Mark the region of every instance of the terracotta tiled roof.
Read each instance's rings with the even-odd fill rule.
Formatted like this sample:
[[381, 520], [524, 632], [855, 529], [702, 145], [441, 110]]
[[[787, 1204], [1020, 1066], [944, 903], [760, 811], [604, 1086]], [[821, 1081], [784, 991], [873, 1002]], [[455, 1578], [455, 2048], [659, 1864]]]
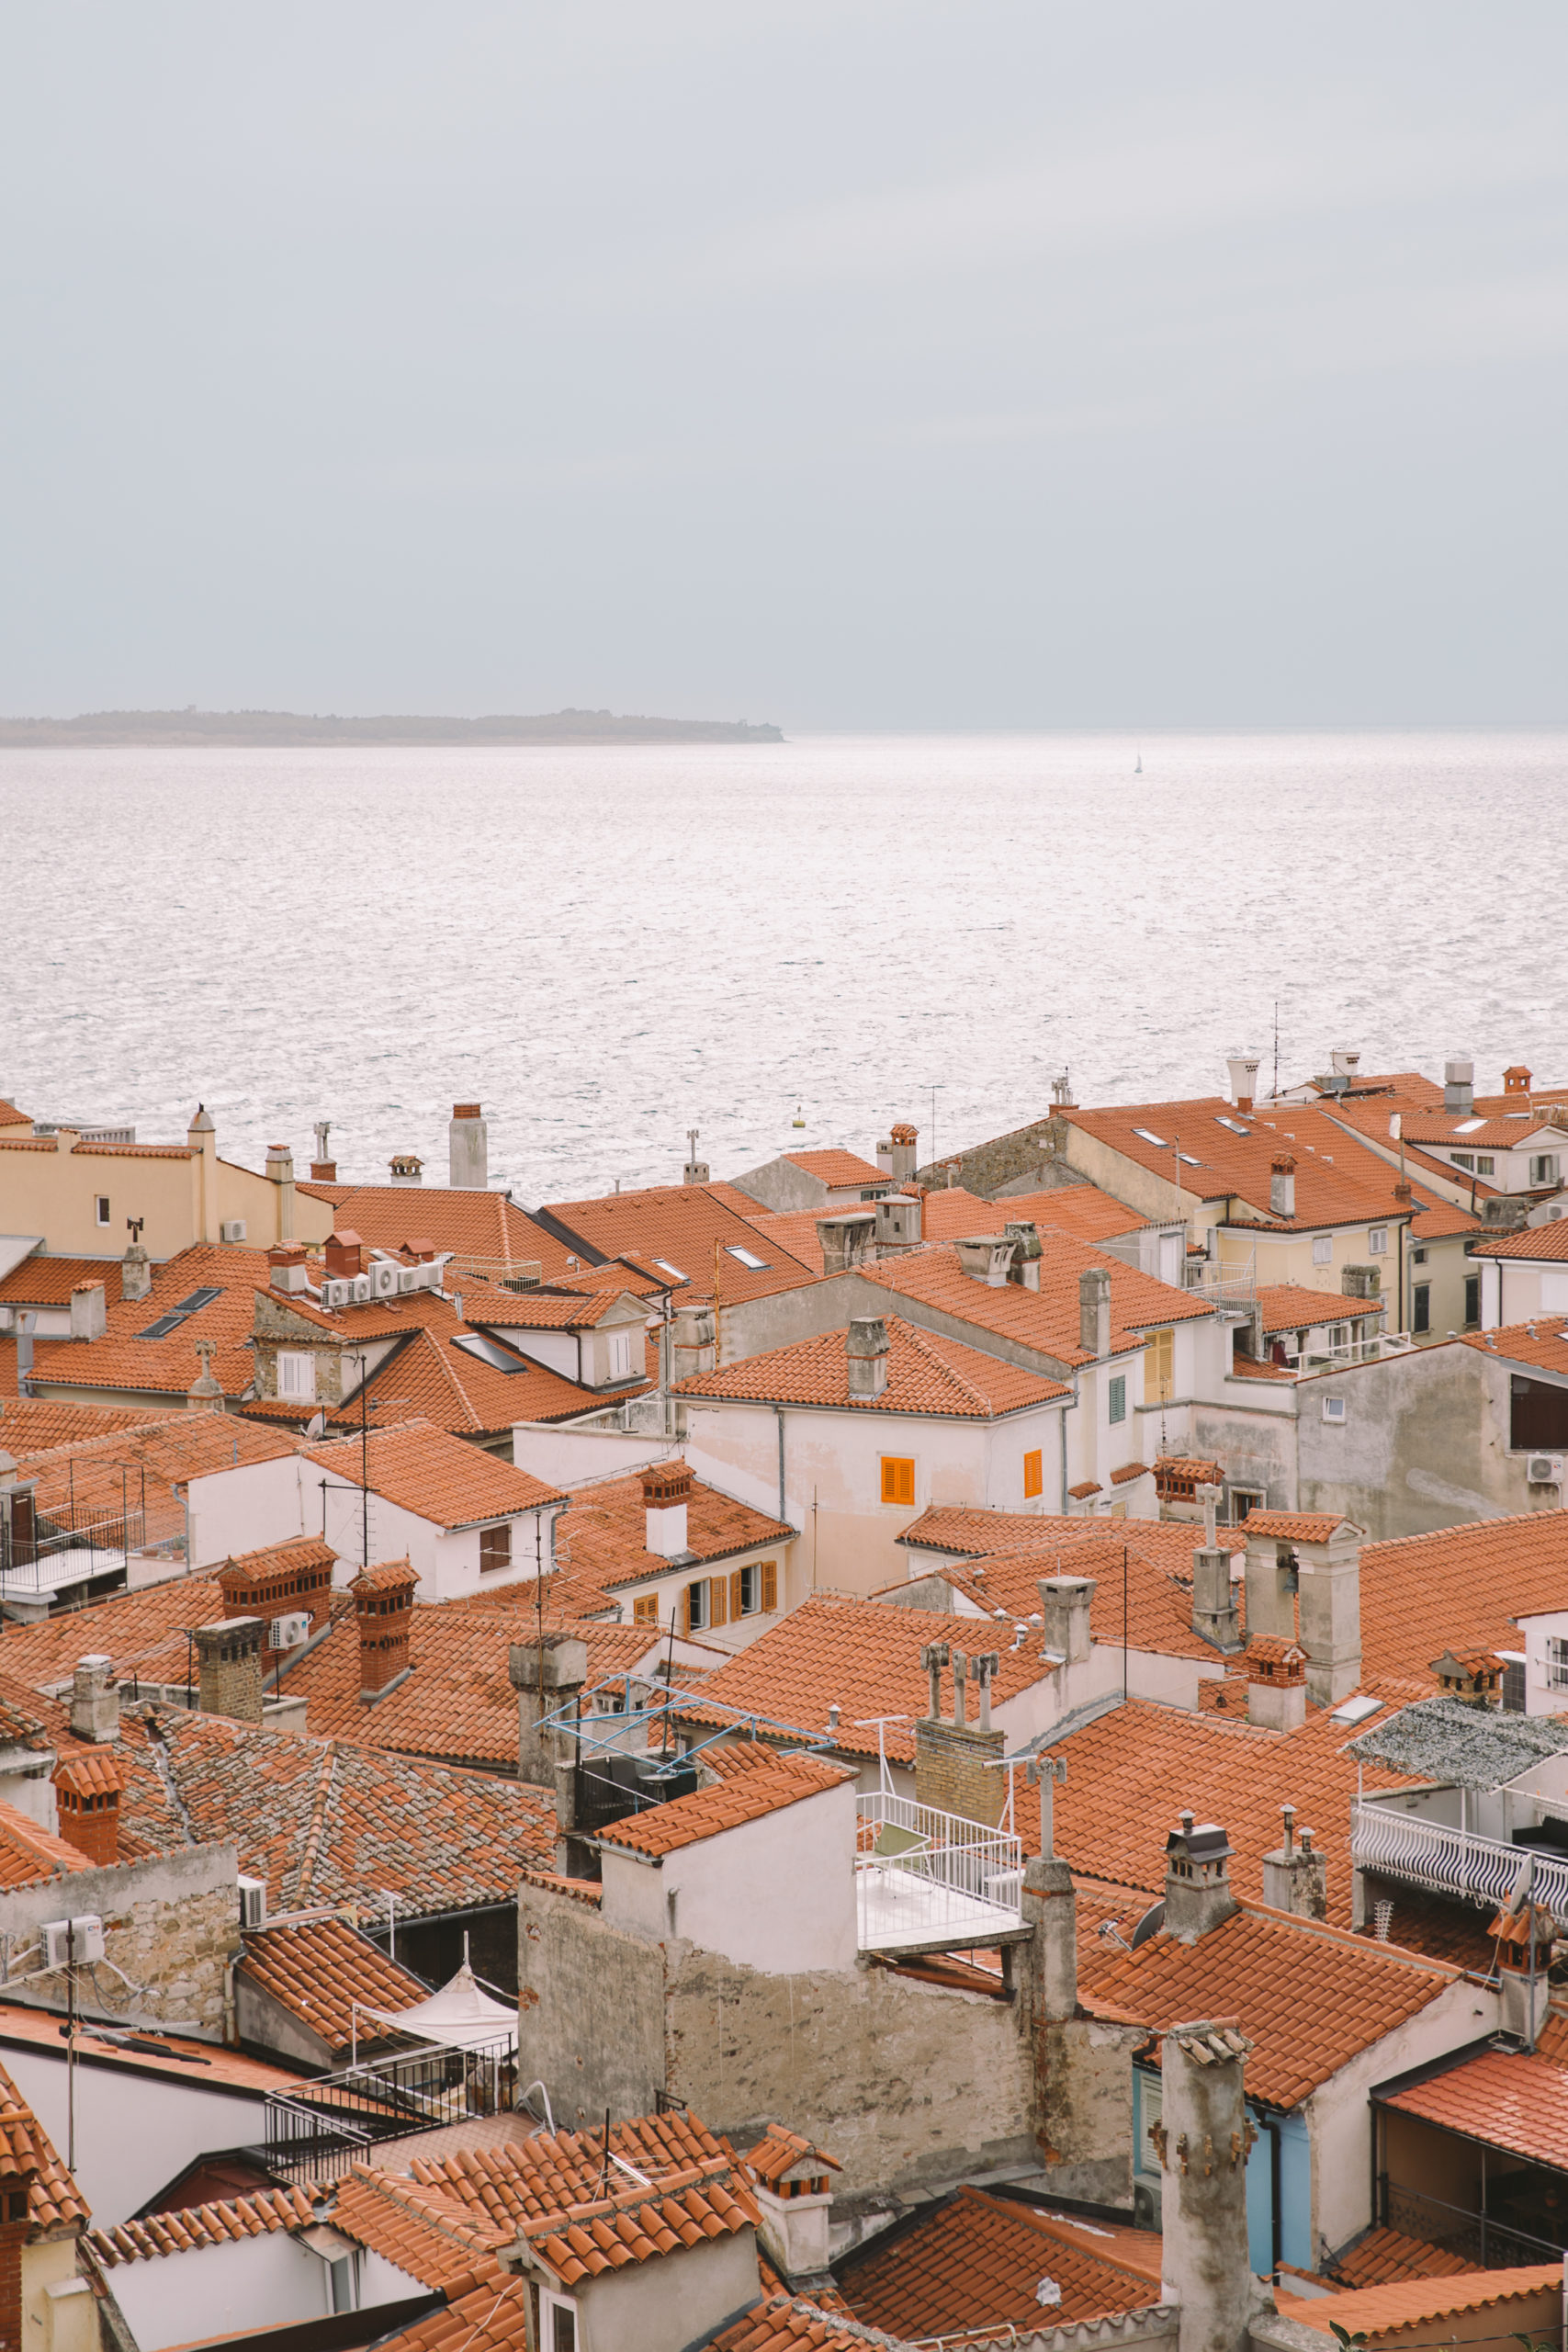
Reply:
[[704, 2164], [653, 2192], [625, 2186], [587, 2205], [578, 2205], [525, 2231], [535, 2254], [568, 2289], [588, 2278], [624, 2268], [755, 2226], [756, 2211], [749, 2197], [736, 2194], [728, 2167]]
[[753, 2177], [772, 2188], [792, 2168], [808, 2159], [816, 2170], [824, 2173], [842, 2169], [837, 2159], [807, 2139], [775, 2121], [770, 2124], [762, 2139], [745, 2154], [744, 2164]]
[[[547, 1214], [604, 1258], [627, 1250], [649, 1261], [656, 1272], [672, 1267], [686, 1279], [692, 1298], [713, 1297], [716, 1248], [719, 1253], [718, 1279], [723, 1300], [734, 1301], [773, 1295], [811, 1279], [816, 1271], [773, 1244], [768, 1250], [758, 1250], [759, 1237], [750, 1221], [758, 1204], [723, 1182], [658, 1187], [592, 1200], [549, 1204]], [[770, 1260], [765, 1270], [750, 1269], [728, 1252], [738, 1247]]]
[[[647, 1514], [640, 1477], [635, 1474], [571, 1489], [569, 1509], [557, 1522], [557, 1551], [570, 1559], [572, 1568], [607, 1590], [671, 1569], [669, 1560], [648, 1550], [645, 1541]], [[761, 1545], [788, 1544], [796, 1532], [787, 1524], [735, 1499], [694, 1476], [686, 1504], [687, 1549], [696, 1562], [710, 1563]]]
[[852, 2255], [840, 2267], [840, 2289], [857, 2318], [908, 2337], [928, 2337], [991, 2326], [1035, 2330], [1041, 2324], [1040, 2281], [1047, 2276], [1058, 2288], [1061, 2300], [1049, 2307], [1052, 2325], [1069, 2325], [1147, 2307], [1160, 2301], [1160, 2287], [1145, 2272], [1124, 2269], [1086, 2246], [1081, 2231], [1069, 2236], [1037, 2209], [967, 2186], [948, 2199]]
[[552, 1628], [570, 1619], [621, 1621], [626, 1614], [623, 1604], [588, 1575], [569, 1567], [519, 1583], [484, 1587], [464, 1597], [460, 1605], [466, 1608], [489, 1607], [506, 1611], [536, 1623], [536, 1611], [541, 1606], [545, 1624]]
[[1536, 2052], [1561, 2065], [1568, 2065], [1568, 2013], [1553, 2007], [1541, 2025], [1536, 2040]]
[[1419, 2012], [1456, 1980], [1456, 1970], [1315, 1923], [1261, 1909], [1242, 1909], [1190, 1945], [1159, 1932], [1129, 1954], [1097, 1938], [1080, 1954], [1081, 1996], [1092, 2009], [1098, 1996], [1159, 2033], [1186, 2018], [1230, 2013], [1243, 2017], [1254, 2048], [1247, 2063], [1247, 2089], [1274, 2106], [1292, 2109], [1350, 2061]]
[[337, 1223], [355, 1229], [367, 1248], [395, 1253], [413, 1239], [425, 1241], [438, 1253], [456, 1252], [455, 1272], [466, 1272], [468, 1261], [501, 1268], [539, 1263], [543, 1282], [553, 1282], [567, 1272], [568, 1249], [501, 1192], [432, 1186], [325, 1184], [301, 1181], [297, 1190], [333, 1206]]
[[222, 1413], [172, 1412], [118, 1431], [87, 1436], [26, 1457], [23, 1474], [37, 1480], [38, 1509], [44, 1514], [73, 1498], [78, 1512], [101, 1510], [118, 1519], [125, 1501], [141, 1508], [143, 1493], [138, 1472], [146, 1472], [146, 1509], [150, 1518], [156, 1510], [155, 1492], [166, 1498], [178, 1494], [190, 1479], [236, 1466], [285, 1458], [294, 1448], [284, 1432], [257, 1427]]
[[67, 1306], [77, 1284], [98, 1283], [105, 1286], [107, 1303], [118, 1303], [120, 1295], [119, 1261], [113, 1259], [90, 1259], [50, 1256], [37, 1252], [20, 1261], [0, 1282], [0, 1305], [14, 1306]]
[[1101, 1267], [1111, 1273], [1111, 1348], [1112, 1354], [1142, 1348], [1147, 1330], [1214, 1315], [1213, 1303], [1163, 1283], [1062, 1233], [1043, 1233], [1038, 1292], [1008, 1282], [996, 1289], [963, 1272], [954, 1248], [930, 1246], [858, 1270], [863, 1279], [891, 1294], [888, 1313], [895, 1312], [898, 1297], [919, 1300], [977, 1328], [1023, 1344], [1061, 1363], [1076, 1366], [1095, 1360], [1080, 1344], [1079, 1275], [1088, 1269]]
[[[367, 1444], [369, 1487], [403, 1509], [447, 1530], [517, 1515], [565, 1499], [560, 1491], [427, 1421], [408, 1421], [370, 1432]], [[305, 1447], [309, 1460], [354, 1485], [362, 1484], [362, 1442], [356, 1437]]]
[[1293, 1382], [1300, 1376], [1296, 1371], [1284, 1365], [1277, 1365], [1266, 1360], [1256, 1360], [1238, 1351], [1233, 1358], [1232, 1373], [1234, 1377], [1261, 1381]]
[[1505, 2306], [1562, 2288], [1562, 2267], [1561, 2261], [1529, 2267], [1482, 2270], [1446, 2278], [1416, 2278], [1340, 2294], [1298, 2298], [1280, 2293], [1277, 2299], [1280, 2314], [1328, 2335], [1337, 2324], [1351, 2335], [1365, 2334], [1380, 2340], [1412, 2330], [1439, 2326], [1462, 2313]]
[[1471, 1254], [1477, 1257], [1558, 1262], [1568, 1260], [1568, 1216], [1534, 1227], [1499, 1235], [1479, 1241]]
[[498, 2283], [492, 2264], [482, 2258], [476, 2262], [469, 2285], [460, 2278], [446, 2282], [446, 2305], [419, 2319], [401, 2332], [380, 2340], [387, 2352], [527, 2352], [532, 2341], [530, 2324], [532, 2290], [525, 2280], [508, 2275]]
[[673, 1393], [693, 1397], [793, 1403], [894, 1415], [987, 1419], [1047, 1403], [1071, 1394], [1062, 1383], [1024, 1370], [948, 1338], [919, 1329], [892, 1315], [887, 1318], [888, 1353], [886, 1388], [876, 1396], [851, 1396], [845, 1329], [832, 1330], [673, 1385]]
[[765, 1817], [807, 1798], [842, 1785], [850, 1776], [844, 1770], [801, 1755], [780, 1756], [772, 1770], [726, 1775], [717, 1784], [655, 1806], [609, 1826], [599, 1833], [601, 1842], [660, 1858], [711, 1837]]
[[183, 1416], [185, 1407], [118, 1407], [6, 1396], [0, 1414], [0, 1445], [17, 1459], [95, 1438], [141, 1428], [153, 1419]]
[[1489, 2050], [1425, 2081], [1386, 2096], [1382, 2103], [1404, 2113], [1528, 2160], [1568, 2172], [1568, 2068], [1536, 2052]]
[[[349, 2048], [354, 2039], [354, 2004], [394, 2012], [423, 2000], [428, 1989], [421, 1980], [383, 1953], [376, 1944], [341, 1918], [324, 1918], [292, 1926], [286, 1924], [246, 1933], [241, 1973], [321, 2038], [332, 2051]], [[378, 2029], [371, 2018], [360, 2023], [359, 2038], [373, 2041]]]
[[[518, 1421], [551, 1422], [572, 1419], [603, 1406], [604, 1398], [548, 1367], [535, 1364], [517, 1371], [502, 1371], [452, 1343], [454, 1337], [466, 1329], [449, 1308], [446, 1326], [433, 1314], [374, 1370], [366, 1388], [372, 1413], [381, 1392], [400, 1398], [402, 1416], [417, 1414], [451, 1431], [479, 1435], [509, 1429]], [[358, 1391], [351, 1401], [328, 1416], [332, 1427], [351, 1430], [359, 1425]], [[616, 1398], [643, 1392], [635, 1384], [619, 1385], [613, 1393]], [[287, 1408], [292, 1419], [304, 1418]], [[247, 1413], [264, 1409], [247, 1405]]]
[[820, 2302], [782, 2292], [770, 2293], [702, 2347], [702, 2352], [917, 2352], [907, 2341], [842, 2315], [837, 2296], [825, 2294]]
[[1481, 1333], [1461, 1333], [1459, 1342], [1484, 1355], [1498, 1356], [1512, 1364], [1568, 1375], [1568, 1317], [1556, 1314], [1537, 1317], [1529, 1321]]
[[[603, 2131], [579, 2132], [563, 2130], [505, 2145], [467, 2149], [440, 2158], [413, 2157], [411, 2169], [414, 2183], [466, 2210], [476, 2220], [507, 2227], [514, 2237], [526, 2227], [557, 2222], [563, 2212], [595, 2200], [604, 2172], [605, 2147]], [[628, 2165], [659, 2188], [705, 2171], [721, 2172], [732, 2162], [732, 2151], [693, 2114], [670, 2113], [636, 2118], [611, 2126], [609, 2141], [612, 2179], [627, 2180], [620, 2165]]]
[[[875, 1757], [875, 1733], [855, 1728], [857, 1719], [901, 1713], [912, 1722], [887, 1724], [886, 1752], [895, 1761], [913, 1760], [912, 1719], [928, 1712], [929, 1679], [919, 1660], [921, 1645], [952, 1640], [956, 1627], [953, 1616], [819, 1593], [813, 1595], [705, 1680], [701, 1696], [676, 1707], [682, 1720], [716, 1724], [735, 1723], [737, 1711], [810, 1733], [826, 1731], [828, 1706], [836, 1702], [841, 1705], [840, 1725], [832, 1741], [836, 1753]], [[992, 1686], [993, 1704], [1002, 1704], [1054, 1668], [1041, 1655], [1037, 1637], [1014, 1650], [1004, 1647]]]
[[40, 1826], [15, 1806], [0, 1801], [0, 1888], [17, 1888], [94, 1867], [80, 1849]]
[[[1082, 1242], [1096, 1246], [1137, 1231], [1148, 1221], [1142, 1213], [1093, 1184], [1083, 1183], [1048, 1189], [1030, 1194], [1003, 1196], [987, 1204], [998, 1220], [995, 1229], [1001, 1232], [1010, 1221], [1025, 1221], [1068, 1235]], [[970, 1230], [987, 1230], [983, 1225]]]
[[1429, 1669], [1436, 1640], [1472, 1648], [1515, 1650], [1520, 1647], [1517, 1620], [1562, 1608], [1568, 1589], [1568, 1512], [1555, 1510], [1467, 1523], [1430, 1533], [1365, 1545], [1360, 1556], [1360, 1604], [1364, 1672], [1371, 1677], [1406, 1676], [1429, 1693], [1437, 1686]]
[[360, 2165], [340, 2185], [331, 2221], [336, 2227], [430, 2289], [445, 2288], [488, 2262], [495, 2269], [498, 2285], [503, 2275], [494, 2258], [497, 2251], [513, 2243], [514, 2232], [496, 2225], [484, 2215], [406, 2180]]
[[[1141, 1890], [1151, 1902], [1165, 1892], [1165, 1833], [1182, 1806], [1225, 1827], [1233, 1846], [1230, 1876], [1238, 1899], [1257, 1903], [1262, 1894], [1261, 1858], [1280, 1844], [1280, 1805], [1292, 1803], [1326, 1860], [1329, 1917], [1348, 1928], [1351, 1909], [1350, 1807], [1358, 1790], [1358, 1763], [1344, 1748], [1355, 1731], [1312, 1709], [1299, 1732], [1279, 1733], [1202, 1713], [1131, 1701], [1088, 1724], [1059, 1744], [1070, 1769], [1054, 1797], [1055, 1843], [1077, 1872]], [[1026, 1839], [1039, 1831], [1032, 1796], [1027, 1813]], [[1391, 1772], [1380, 1781], [1384, 1788], [1412, 1784]], [[1151, 1804], [1150, 1790], [1161, 1792], [1168, 1815]], [[1373, 1767], [1362, 1767], [1370, 1789]]]
[[13, 2177], [28, 2173], [28, 2219], [34, 2233], [55, 2233], [86, 2223], [89, 2211], [73, 2177], [61, 2160], [46, 2131], [6, 2069], [0, 2066], [0, 2172]]
[[1377, 1316], [1386, 1304], [1382, 1299], [1350, 1298], [1336, 1291], [1312, 1289], [1297, 1283], [1261, 1285], [1257, 1294], [1265, 1334]]
[[1421, 1208], [1412, 1220], [1411, 1230], [1417, 1241], [1427, 1242], [1462, 1234], [1482, 1234], [1486, 1229], [1482, 1219], [1459, 1204], [1437, 1200], [1428, 1206]]
[[468, 1320], [485, 1329], [511, 1327], [525, 1330], [596, 1329], [622, 1301], [613, 1283], [592, 1292], [539, 1288], [521, 1294], [486, 1293], [480, 1317], [468, 1308]]
[[89, 2240], [95, 2253], [107, 2268], [278, 2232], [309, 2227], [314, 2218], [310, 2198], [302, 2188], [263, 2191], [241, 2199], [127, 2221], [111, 2229], [92, 2231]]
[[[250, 1385], [254, 1369], [251, 1348], [255, 1291], [268, 1286], [269, 1272], [265, 1252], [242, 1247], [194, 1245], [154, 1268], [150, 1295], [136, 1302], [107, 1302], [105, 1335], [95, 1341], [41, 1341], [36, 1346], [32, 1378], [35, 1390], [51, 1385], [174, 1395], [182, 1401], [202, 1368], [194, 1345], [197, 1339], [214, 1342], [213, 1372], [226, 1398], [239, 1398]], [[219, 1295], [210, 1303], [186, 1315], [176, 1328], [161, 1340], [140, 1337], [179, 1302], [201, 1288], [215, 1288]]]
[[52, 1776], [55, 1786], [79, 1797], [122, 1792], [125, 1784], [125, 1775], [112, 1748], [85, 1748], [62, 1757]]
[[887, 1172], [849, 1149], [840, 1148], [803, 1151], [794, 1151], [782, 1155], [790, 1164], [817, 1178], [832, 1190], [872, 1185], [887, 1186], [892, 1182]]
[[1391, 2284], [1403, 2279], [1450, 2277], [1472, 2273], [1481, 2267], [1439, 2245], [1381, 2226], [1372, 2228], [1334, 2257], [1328, 2267], [1335, 2281], [1350, 2290]]
[[1327, 1544], [1338, 1528], [1347, 1527], [1353, 1535], [1357, 1531], [1341, 1514], [1296, 1512], [1264, 1509], [1250, 1512], [1245, 1525], [1245, 1533], [1293, 1543]]
[[[1070, 1129], [1077, 1129], [1199, 1200], [1235, 1201], [1255, 1221], [1297, 1230], [1391, 1218], [1402, 1213], [1393, 1193], [1398, 1170], [1316, 1106], [1280, 1104], [1264, 1114], [1243, 1114], [1221, 1097], [1100, 1110], [1067, 1107], [1060, 1114]], [[1269, 1207], [1271, 1162], [1283, 1150], [1294, 1155], [1296, 1216], [1289, 1220], [1274, 1217]]]

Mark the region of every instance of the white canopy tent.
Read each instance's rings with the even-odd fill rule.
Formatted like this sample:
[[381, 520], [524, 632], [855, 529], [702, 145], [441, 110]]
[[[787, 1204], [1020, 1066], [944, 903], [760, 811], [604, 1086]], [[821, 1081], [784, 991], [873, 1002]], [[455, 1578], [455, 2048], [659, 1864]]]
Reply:
[[356, 2018], [367, 2018], [411, 2037], [456, 2049], [485, 2051], [491, 2056], [502, 2055], [495, 2046], [505, 2039], [508, 2055], [517, 2051], [517, 2007], [492, 1998], [470, 1968], [466, 1939], [464, 1962], [448, 1983], [420, 2002], [400, 2011], [387, 2011], [355, 2001]]

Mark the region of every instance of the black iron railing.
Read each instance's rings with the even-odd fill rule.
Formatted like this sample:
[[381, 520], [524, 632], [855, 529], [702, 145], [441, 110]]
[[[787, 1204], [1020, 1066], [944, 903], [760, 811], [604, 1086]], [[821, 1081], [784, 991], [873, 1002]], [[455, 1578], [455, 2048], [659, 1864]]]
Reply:
[[268, 2166], [288, 2182], [335, 2178], [367, 2155], [378, 2143], [514, 2107], [517, 2088], [517, 2059], [510, 2036], [474, 2049], [421, 2048], [360, 2063], [301, 2083], [288, 2094], [267, 2096], [265, 2147]]
[[1564, 2249], [1561, 2243], [1534, 2236], [1492, 2214], [1457, 2208], [1383, 2176], [1379, 2178], [1380, 2218], [1385, 2226], [1461, 2256], [1484, 2268], [1522, 2267], [1562, 2259]]

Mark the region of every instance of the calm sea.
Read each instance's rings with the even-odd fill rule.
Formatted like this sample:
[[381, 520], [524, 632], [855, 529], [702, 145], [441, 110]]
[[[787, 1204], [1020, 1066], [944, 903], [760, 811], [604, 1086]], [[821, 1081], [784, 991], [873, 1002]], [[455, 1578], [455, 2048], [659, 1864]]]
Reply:
[[1332, 1046], [1359, 1047], [1364, 1068], [1438, 1067], [1445, 1053], [1473, 1053], [1483, 1085], [1516, 1059], [1560, 1082], [1568, 1077], [1568, 976], [1560, 888], [1568, 733], [1155, 738], [1098, 736], [804, 738], [781, 746], [636, 749], [0, 752], [0, 1090], [37, 1116], [134, 1120], [142, 1140], [180, 1136], [198, 1097], [214, 1112], [222, 1152], [257, 1166], [269, 1141], [289, 1140], [302, 1168], [322, 1116], [344, 1176], [380, 1179], [393, 1149], [415, 1149], [443, 1182], [450, 1104], [479, 1097], [491, 1118], [491, 1172], [527, 1203], [679, 1178], [690, 1126], [718, 1175], [788, 1147], [841, 1140], [865, 1150], [899, 1116], [943, 1150], [1040, 1115], [1063, 1067], [1086, 1103], [1223, 1089], [1226, 1051], [1255, 1050], [1289, 1082], [1325, 1066]]

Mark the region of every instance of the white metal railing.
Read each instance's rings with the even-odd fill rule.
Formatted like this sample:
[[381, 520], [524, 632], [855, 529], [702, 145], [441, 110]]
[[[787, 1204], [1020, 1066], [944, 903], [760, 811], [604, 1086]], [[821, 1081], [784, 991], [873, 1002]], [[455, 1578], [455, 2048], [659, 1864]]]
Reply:
[[944, 1938], [971, 1947], [1021, 1925], [1022, 1856], [1021, 1837], [925, 1805], [886, 1789], [857, 1798], [856, 1875], [858, 1942], [863, 1951], [935, 1944]]
[[1190, 1259], [1185, 1269], [1185, 1287], [1201, 1297], [1220, 1302], [1251, 1306], [1257, 1300], [1256, 1256], [1249, 1256], [1243, 1263], [1221, 1264], [1216, 1261], [1207, 1260], [1196, 1266]]
[[1338, 1368], [1410, 1351], [1415, 1343], [1408, 1334], [1380, 1334], [1365, 1340], [1350, 1342], [1337, 1348], [1303, 1350], [1291, 1361], [1292, 1367], [1303, 1371]]
[[1528, 1858], [1534, 1852], [1534, 1900], [1549, 1907], [1560, 1925], [1568, 1929], [1568, 1860], [1469, 1832], [1362, 1799], [1352, 1804], [1351, 1855], [1355, 1865], [1461, 1897], [1483, 1907], [1498, 1906], [1509, 1895]]

